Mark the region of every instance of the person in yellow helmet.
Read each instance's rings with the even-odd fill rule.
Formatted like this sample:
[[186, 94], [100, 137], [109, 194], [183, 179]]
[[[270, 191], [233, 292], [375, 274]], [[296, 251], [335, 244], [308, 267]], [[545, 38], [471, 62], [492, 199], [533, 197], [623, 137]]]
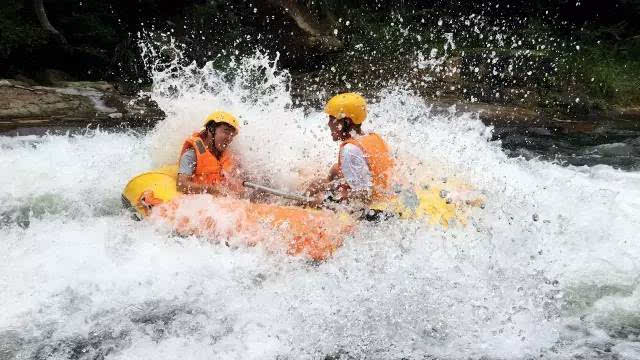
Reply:
[[393, 161], [389, 148], [380, 135], [372, 132], [364, 134], [361, 127], [367, 117], [367, 109], [366, 100], [360, 95], [356, 93], [344, 93], [335, 96], [328, 101], [324, 110], [329, 117], [328, 124], [333, 141], [340, 142], [340, 148], [337, 162], [331, 168], [327, 177], [313, 182], [307, 189], [307, 193], [315, 199], [314, 205], [322, 205], [323, 194], [329, 194], [333, 201], [350, 203], [351, 202], [362, 203], [368, 207], [387, 198], [390, 187], [390, 176], [393, 169]]
[[203, 123], [203, 128], [185, 140], [180, 155], [177, 182], [177, 190], [182, 193], [189, 194], [210, 193], [208, 194], [237, 193], [242, 192], [242, 182], [239, 176], [239, 166], [229, 148], [229, 146], [238, 132], [239, 122], [235, 116], [225, 111], [215, 111], [207, 116]]

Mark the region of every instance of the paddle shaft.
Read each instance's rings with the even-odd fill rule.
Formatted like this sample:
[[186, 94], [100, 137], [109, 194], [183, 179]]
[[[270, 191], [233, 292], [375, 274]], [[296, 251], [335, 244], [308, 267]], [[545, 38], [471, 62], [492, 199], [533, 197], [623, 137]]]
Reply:
[[289, 193], [258, 184], [252, 183], [253, 182], [244, 181], [243, 184], [246, 187], [251, 188], [288, 199], [305, 202], [309, 202], [312, 200], [305, 196], [294, 194]]

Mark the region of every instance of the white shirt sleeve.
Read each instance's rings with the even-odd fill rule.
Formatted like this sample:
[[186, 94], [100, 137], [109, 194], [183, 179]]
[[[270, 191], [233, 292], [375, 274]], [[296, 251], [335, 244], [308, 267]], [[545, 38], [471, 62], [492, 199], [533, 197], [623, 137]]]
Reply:
[[190, 148], [184, 152], [184, 154], [180, 157], [179, 164], [179, 169], [178, 173], [191, 176], [195, 173], [196, 165], [197, 160], [195, 150]]
[[359, 191], [365, 190], [371, 193], [372, 189], [372, 176], [363, 151], [355, 145], [351, 144], [347, 144], [342, 147], [340, 154], [341, 170], [346, 181], [352, 190]]

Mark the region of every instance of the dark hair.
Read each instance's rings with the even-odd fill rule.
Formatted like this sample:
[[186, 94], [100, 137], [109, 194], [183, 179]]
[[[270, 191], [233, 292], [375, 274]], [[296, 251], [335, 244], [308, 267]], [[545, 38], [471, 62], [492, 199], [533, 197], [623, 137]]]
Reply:
[[355, 124], [352, 119], [348, 118], [343, 118], [343, 128], [345, 133], [349, 133], [353, 130], [359, 135], [363, 135], [362, 129], [361, 128], [361, 124]]
[[215, 129], [222, 123], [218, 123], [214, 121], [209, 121], [205, 126], [205, 128], [209, 131], [213, 133], [215, 133]]

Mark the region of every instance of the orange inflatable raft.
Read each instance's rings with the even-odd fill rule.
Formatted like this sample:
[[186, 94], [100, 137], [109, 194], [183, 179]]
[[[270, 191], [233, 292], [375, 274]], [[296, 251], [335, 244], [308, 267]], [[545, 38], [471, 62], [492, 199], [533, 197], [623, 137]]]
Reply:
[[[176, 190], [177, 167], [173, 165], [160, 168], [134, 177], [126, 186], [122, 195], [123, 203], [135, 211], [138, 217], [169, 226], [171, 230], [183, 235], [200, 235], [216, 241], [224, 240], [229, 243], [243, 243], [249, 245], [263, 244], [271, 249], [282, 249], [291, 255], [304, 255], [316, 260], [322, 260], [333, 254], [342, 243], [345, 236], [353, 231], [356, 220], [344, 213], [270, 204], [257, 204], [244, 200], [208, 195], [181, 195]], [[438, 181], [431, 181], [401, 186], [394, 191], [394, 195], [383, 203], [372, 204], [369, 208], [393, 215], [397, 219], [422, 221], [434, 226], [440, 226], [444, 229], [458, 225], [465, 226], [472, 209], [484, 207], [485, 197], [467, 185], [454, 179]]]
[[306, 256], [314, 260], [323, 260], [330, 256], [342, 245], [344, 237], [354, 230], [354, 220], [346, 214], [339, 214], [326, 210], [317, 210], [271, 204], [256, 204], [245, 200], [207, 195], [181, 195], [176, 190], [175, 166], [169, 166], [136, 176], [126, 186], [122, 197], [124, 205], [134, 209], [138, 217], [168, 228], [181, 235], [195, 235], [205, 237], [217, 242], [224, 242], [231, 245], [254, 245], [261, 244], [270, 250], [289, 254]]

